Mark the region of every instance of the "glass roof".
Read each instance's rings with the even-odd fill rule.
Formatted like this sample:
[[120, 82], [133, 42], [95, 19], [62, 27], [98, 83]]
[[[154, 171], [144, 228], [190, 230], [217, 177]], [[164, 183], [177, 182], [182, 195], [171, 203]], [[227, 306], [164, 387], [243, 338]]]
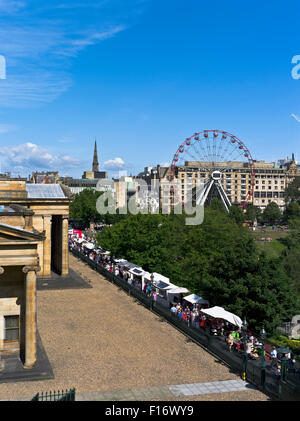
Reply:
[[65, 199], [66, 197], [60, 185], [58, 184], [26, 184], [26, 189], [28, 193], [28, 198], [35, 199]]

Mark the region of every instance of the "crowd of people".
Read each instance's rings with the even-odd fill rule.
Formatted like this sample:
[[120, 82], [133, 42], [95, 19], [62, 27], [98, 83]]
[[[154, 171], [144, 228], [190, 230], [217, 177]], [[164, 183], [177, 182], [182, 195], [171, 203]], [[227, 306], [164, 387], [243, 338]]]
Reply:
[[[271, 362], [268, 366], [274, 373], [278, 379], [281, 375], [281, 359], [279, 358], [275, 347], [267, 352], [261, 341], [251, 332], [244, 333], [241, 329], [225, 320], [221, 319], [215, 319], [208, 317], [201, 312], [202, 306], [196, 303], [192, 304], [186, 301], [183, 296], [181, 301], [170, 303], [170, 311], [172, 316], [186, 323], [193, 328], [202, 329], [209, 331], [211, 335], [224, 337], [229, 352], [247, 353], [249, 359], [257, 360], [264, 352], [265, 358]], [[153, 288], [149, 281], [145, 281], [143, 288], [140, 277], [130, 276], [128, 269], [124, 264], [122, 259], [113, 260], [109, 253], [96, 247], [96, 242], [93, 236], [86, 235], [83, 242], [78, 242], [77, 237], [69, 236], [69, 248], [80, 253], [109, 271], [120, 277], [129, 283], [134, 287], [144, 292], [146, 296], [152, 296], [154, 301], [156, 301], [157, 295], [157, 289]], [[287, 370], [291, 371], [295, 370], [295, 357], [290, 353], [286, 355], [287, 359]], [[89, 249], [85, 243], [95, 244], [95, 248]]]

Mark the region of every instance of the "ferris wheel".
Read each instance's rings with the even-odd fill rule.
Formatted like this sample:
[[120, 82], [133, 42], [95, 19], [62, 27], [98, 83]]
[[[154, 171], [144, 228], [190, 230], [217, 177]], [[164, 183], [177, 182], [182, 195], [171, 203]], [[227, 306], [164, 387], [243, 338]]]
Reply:
[[177, 189], [177, 202], [184, 203], [184, 197], [179, 189], [181, 189], [179, 176], [184, 177], [183, 172], [188, 172], [191, 189], [193, 185], [192, 180], [193, 175], [192, 171], [197, 172], [201, 176], [202, 186], [201, 190], [194, 194], [194, 198], [197, 205], [202, 205], [213, 196], [219, 196], [226, 210], [229, 211], [230, 206], [235, 203], [244, 208], [252, 198], [255, 184], [255, 166], [250, 151], [242, 141], [232, 134], [224, 131], [216, 130], [204, 130], [193, 135], [185, 140], [178, 148], [173, 158], [170, 169], [171, 178]]

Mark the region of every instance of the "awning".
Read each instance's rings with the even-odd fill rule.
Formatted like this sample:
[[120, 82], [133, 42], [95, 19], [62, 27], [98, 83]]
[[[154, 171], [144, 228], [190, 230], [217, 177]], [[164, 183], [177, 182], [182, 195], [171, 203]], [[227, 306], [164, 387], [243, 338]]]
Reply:
[[84, 246], [84, 247], [90, 250], [93, 250], [95, 247], [96, 246], [92, 243], [87, 243], [82, 245]]
[[83, 238], [78, 238], [80, 239], [74, 241], [78, 241], [76, 242], [80, 244], [83, 243], [85, 240]]
[[201, 313], [203, 313], [211, 317], [225, 320], [236, 326], [241, 327], [243, 323], [241, 319], [236, 315], [232, 313], [227, 311], [224, 308], [216, 306], [214, 307], [203, 310], [202, 308]]
[[108, 251], [101, 250], [99, 253], [99, 254], [104, 255], [108, 255], [111, 253]]
[[164, 290], [171, 289], [175, 287], [174, 285], [166, 283], [162, 281], [155, 282], [154, 280], [153, 284], [156, 288]]
[[[170, 283], [168, 278], [158, 273], [154, 272], [153, 275], [154, 276], [153, 280], [158, 282], [160, 281], [164, 282], [168, 284]], [[144, 274], [145, 279], [151, 281], [151, 274], [149, 272], [145, 272], [145, 276]]]
[[188, 289], [180, 287], [176, 287], [174, 288], [173, 288], [169, 290], [168, 289], [168, 294], [178, 294], [182, 293], [180, 294], [191, 292]]
[[136, 267], [131, 269], [130, 268], [129, 272], [134, 275], [139, 276], [143, 276], [144, 272], [142, 268]]
[[206, 300], [202, 298], [195, 294], [191, 294], [189, 295], [184, 297], [183, 299], [193, 304], [197, 303], [200, 304], [208, 304], [210, 303]]
[[139, 268], [138, 265], [128, 262], [125, 262], [124, 265], [127, 269], [138, 268]]
[[114, 259], [114, 262], [118, 264], [122, 263], [123, 264], [127, 263], [127, 260], [123, 259]]

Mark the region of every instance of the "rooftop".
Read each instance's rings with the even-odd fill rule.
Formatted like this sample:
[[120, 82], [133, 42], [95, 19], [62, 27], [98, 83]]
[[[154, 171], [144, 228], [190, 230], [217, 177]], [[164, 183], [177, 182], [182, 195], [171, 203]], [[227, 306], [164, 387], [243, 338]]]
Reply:
[[28, 193], [28, 198], [31, 199], [66, 199], [66, 196], [61, 187], [59, 184], [26, 184], [26, 189]]

